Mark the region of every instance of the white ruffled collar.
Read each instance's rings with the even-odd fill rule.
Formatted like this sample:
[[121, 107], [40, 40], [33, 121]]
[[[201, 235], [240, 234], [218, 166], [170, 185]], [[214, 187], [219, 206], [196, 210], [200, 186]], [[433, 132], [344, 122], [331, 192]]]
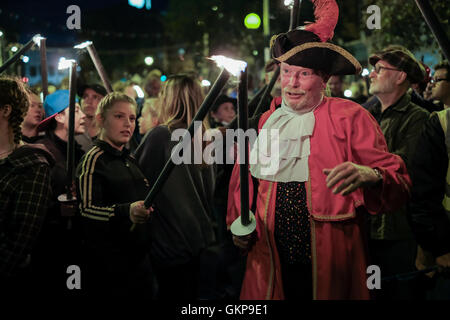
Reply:
[[250, 153], [250, 170], [252, 175], [259, 178], [271, 181], [284, 182], [294, 181], [303, 182], [308, 180], [309, 169], [308, 168], [308, 159], [310, 152], [310, 137], [313, 133], [315, 122], [314, 111], [323, 101], [323, 96], [318, 104], [308, 112], [300, 113], [287, 106], [283, 101], [281, 107], [274, 111], [263, 126], [253, 147]]

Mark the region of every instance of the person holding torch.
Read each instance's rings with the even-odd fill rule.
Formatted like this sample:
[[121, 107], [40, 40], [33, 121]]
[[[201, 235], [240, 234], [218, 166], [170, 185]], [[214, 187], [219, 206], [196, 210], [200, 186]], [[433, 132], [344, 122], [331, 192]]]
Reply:
[[[132, 136], [136, 125], [136, 102], [132, 98], [120, 93], [109, 93], [101, 100], [97, 108], [96, 119], [100, 131], [99, 138], [94, 142], [94, 146], [83, 156], [76, 170], [76, 180], [86, 248], [85, 253], [86, 264], [87, 290], [89, 295], [124, 296], [135, 296], [151, 298], [153, 294], [150, 262], [147, 253], [145, 237], [145, 223], [149, 218], [153, 208], [146, 209], [142, 203], [149, 188], [148, 182], [128, 150], [125, 146]], [[135, 223], [137, 227], [130, 233], [130, 228]]]
[[[256, 231], [248, 236], [233, 236], [235, 244], [248, 254], [246, 271], [241, 292], [241, 299], [279, 299], [300, 300], [323, 299], [370, 299], [366, 272], [368, 264], [365, 223], [366, 213], [392, 212], [407, 200], [411, 183], [404, 163], [400, 157], [389, 153], [382, 133], [375, 119], [359, 105], [348, 100], [323, 96], [330, 75], [358, 74], [362, 67], [351, 54], [330, 42], [338, 17], [338, 8], [335, 1], [314, 0], [316, 21], [303, 29], [298, 28], [273, 37], [271, 41], [272, 56], [281, 64], [281, 82], [282, 96], [274, 99], [269, 110], [259, 118], [259, 136], [250, 153], [250, 174], [258, 180], [258, 190], [253, 190], [250, 178], [249, 208], [252, 208], [252, 200], [256, 198]], [[240, 215], [239, 164], [235, 164], [229, 189], [227, 224], [231, 224]]]

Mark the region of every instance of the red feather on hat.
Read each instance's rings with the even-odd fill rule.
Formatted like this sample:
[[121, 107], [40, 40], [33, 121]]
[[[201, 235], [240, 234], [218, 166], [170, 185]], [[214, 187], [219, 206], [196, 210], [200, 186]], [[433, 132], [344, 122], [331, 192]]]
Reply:
[[334, 34], [334, 29], [337, 23], [339, 14], [339, 9], [337, 4], [335, 0], [312, 0], [315, 7], [314, 11], [315, 19], [315, 23], [308, 24], [305, 28], [305, 30], [312, 32], [319, 36], [322, 42], [327, 42], [325, 41], [331, 40]]

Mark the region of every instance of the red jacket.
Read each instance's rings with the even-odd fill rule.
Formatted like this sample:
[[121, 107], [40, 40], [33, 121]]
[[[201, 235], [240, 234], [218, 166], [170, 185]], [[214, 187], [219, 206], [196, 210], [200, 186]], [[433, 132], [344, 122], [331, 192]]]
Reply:
[[[337, 98], [324, 98], [322, 104], [315, 109], [315, 127], [310, 140], [309, 179], [306, 183], [307, 203], [310, 214], [313, 282], [313, 299], [369, 299], [369, 292], [366, 285], [367, 276], [366, 271], [368, 263], [363, 214], [366, 210], [372, 214], [393, 211], [407, 201], [411, 184], [404, 162], [399, 156], [389, 153], [382, 133], [375, 119], [359, 105], [348, 100]], [[248, 255], [246, 271], [240, 299], [284, 299], [279, 259], [274, 238], [274, 218], [277, 183], [265, 180], [259, 180], [256, 215], [258, 240]], [[359, 189], [347, 196], [335, 195], [326, 186], [324, 168], [333, 168], [337, 165], [347, 161], [379, 169], [383, 175], [383, 186], [375, 189]], [[229, 190], [227, 222], [229, 226], [240, 213], [239, 168], [236, 164], [231, 178]], [[275, 110], [275, 106], [281, 103], [281, 98], [277, 98], [272, 101], [271, 109], [263, 114], [259, 122], [259, 130]], [[253, 189], [250, 178], [250, 203], [253, 198]]]

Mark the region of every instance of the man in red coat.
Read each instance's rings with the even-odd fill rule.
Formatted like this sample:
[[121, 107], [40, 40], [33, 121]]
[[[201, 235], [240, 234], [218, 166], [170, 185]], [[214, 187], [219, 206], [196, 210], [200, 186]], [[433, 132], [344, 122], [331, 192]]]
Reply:
[[[388, 152], [384, 137], [375, 119], [359, 105], [346, 99], [324, 97], [324, 90], [330, 75], [358, 74], [362, 68], [355, 58], [345, 50], [326, 41], [331, 37], [337, 17], [328, 16], [332, 21], [331, 32], [324, 32], [323, 26], [316, 24], [309, 25], [304, 31], [298, 29], [276, 36], [271, 42], [272, 55], [281, 65], [282, 97], [273, 100], [269, 111], [263, 114], [259, 120], [259, 136], [250, 153], [250, 173], [258, 182], [255, 211], [256, 231], [249, 237], [233, 237], [234, 243], [248, 253], [246, 270], [241, 293], [241, 299], [370, 299], [366, 273], [368, 262], [365, 222], [367, 212], [375, 214], [394, 210], [408, 199], [411, 182], [401, 158]], [[236, 164], [230, 183], [227, 222], [229, 226], [240, 214], [239, 171]], [[278, 135], [269, 135], [266, 139], [260, 137], [275, 129]], [[251, 182], [249, 200], [253, 203], [253, 186]], [[269, 168], [264, 164], [278, 164]], [[280, 147], [272, 150], [273, 145]]]

